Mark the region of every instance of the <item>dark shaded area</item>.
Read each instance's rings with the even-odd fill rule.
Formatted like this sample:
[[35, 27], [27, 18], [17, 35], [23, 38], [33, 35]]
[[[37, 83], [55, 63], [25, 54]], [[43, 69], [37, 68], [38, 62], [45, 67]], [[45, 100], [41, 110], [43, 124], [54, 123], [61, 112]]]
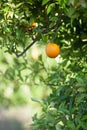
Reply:
[[27, 107], [10, 108], [0, 107], [0, 130], [30, 130], [30, 125], [32, 121], [32, 113], [31, 108], [26, 106]]
[[22, 124], [22, 123], [15, 119], [3, 119], [1, 120], [0, 118], [0, 130], [24, 130]]

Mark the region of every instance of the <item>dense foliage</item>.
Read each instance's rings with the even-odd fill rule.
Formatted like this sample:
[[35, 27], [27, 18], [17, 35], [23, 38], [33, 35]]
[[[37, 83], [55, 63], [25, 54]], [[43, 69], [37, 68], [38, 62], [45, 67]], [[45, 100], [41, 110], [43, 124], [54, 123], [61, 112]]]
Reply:
[[[51, 88], [52, 92], [49, 96], [42, 100], [32, 99], [32, 100], [36, 101], [41, 104], [42, 112], [39, 116], [36, 113], [33, 118], [32, 130], [70, 130], [87, 130], [87, 4], [86, 0], [53, 0], [55, 1], [49, 0], [34, 0], [24, 1], [20, 0], [15, 1], [11, 0], [1, 0], [0, 7], [0, 45], [1, 48], [4, 47], [6, 52], [14, 54], [18, 57], [25, 55], [26, 57], [26, 51], [28, 51], [33, 44], [37, 42], [41, 47], [42, 43], [44, 45], [48, 42], [53, 42], [59, 44], [61, 49], [61, 53], [59, 57], [59, 61], [56, 66], [52, 67], [50, 72], [44, 64], [40, 64], [41, 62], [41, 56], [38, 60], [36, 66], [38, 67], [32, 66], [35, 70], [40, 69], [38, 66], [42, 65], [44, 69], [47, 73], [45, 80], [43, 76], [39, 76], [39, 80], [41, 80], [46, 86]], [[38, 22], [38, 27], [34, 28], [31, 26], [33, 22]], [[23, 66], [26, 68], [28, 65]], [[38, 71], [32, 71], [36, 73]], [[21, 75], [18, 76], [21, 78]]]

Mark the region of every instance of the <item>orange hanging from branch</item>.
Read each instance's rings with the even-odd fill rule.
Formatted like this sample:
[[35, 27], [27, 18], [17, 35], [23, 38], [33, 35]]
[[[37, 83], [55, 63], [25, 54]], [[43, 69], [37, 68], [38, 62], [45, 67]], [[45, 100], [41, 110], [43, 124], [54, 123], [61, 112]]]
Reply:
[[56, 58], [60, 53], [60, 48], [57, 44], [53, 43], [49, 43], [46, 45], [46, 49], [45, 52], [46, 50], [46, 55], [51, 58]]
[[38, 25], [38, 23], [34, 22], [30, 25], [33, 27], [37, 27]]

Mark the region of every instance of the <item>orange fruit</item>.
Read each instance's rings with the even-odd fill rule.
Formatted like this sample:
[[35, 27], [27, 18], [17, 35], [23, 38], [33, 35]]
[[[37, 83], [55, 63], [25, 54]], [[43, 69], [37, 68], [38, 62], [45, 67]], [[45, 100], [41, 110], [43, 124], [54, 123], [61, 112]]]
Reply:
[[49, 43], [46, 45], [46, 49], [45, 52], [46, 50], [46, 55], [51, 58], [56, 58], [60, 53], [60, 49], [59, 45], [58, 45], [54, 43]]
[[33, 27], [37, 27], [39, 25], [35, 22], [34, 22], [30, 25]]

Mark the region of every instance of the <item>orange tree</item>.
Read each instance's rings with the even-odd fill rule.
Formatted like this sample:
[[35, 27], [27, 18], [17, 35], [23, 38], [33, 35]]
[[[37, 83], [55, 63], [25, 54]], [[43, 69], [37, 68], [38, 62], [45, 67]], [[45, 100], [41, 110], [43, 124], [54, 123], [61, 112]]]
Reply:
[[[29, 49], [34, 43], [45, 44], [49, 42], [56, 43], [60, 46], [61, 52], [60, 56], [62, 60], [58, 62], [58, 66], [53, 68], [51, 74], [49, 71], [48, 78], [43, 83], [51, 88], [52, 92], [46, 99], [40, 100], [33, 99], [41, 104], [42, 108], [42, 114], [38, 117], [36, 113], [33, 118], [32, 130], [60, 130], [87, 130], [87, 62], [87, 8], [87, 4], [86, 0], [41, 0], [31, 0], [27, 1], [19, 0], [1, 0], [0, 5], [0, 48], [4, 47], [6, 52], [14, 54], [18, 57], [25, 55], [26, 51], [29, 51]], [[34, 22], [38, 23], [38, 26], [32, 26], [33, 21]]]

